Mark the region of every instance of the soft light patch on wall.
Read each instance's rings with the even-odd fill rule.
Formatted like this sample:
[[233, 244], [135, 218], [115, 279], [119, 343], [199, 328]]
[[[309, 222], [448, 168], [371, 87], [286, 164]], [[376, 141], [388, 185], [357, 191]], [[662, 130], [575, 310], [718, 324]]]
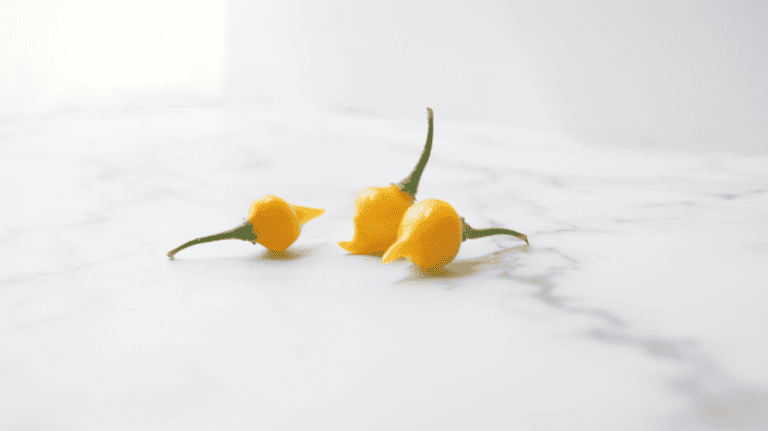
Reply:
[[193, 1], [155, 1], [139, 0], [128, 2], [71, 1], [37, 2], [0, 2], [0, 94], [0, 112], [44, 111], [62, 105], [99, 104], [164, 92], [217, 94], [221, 91], [226, 17], [226, 2], [219, 0]]

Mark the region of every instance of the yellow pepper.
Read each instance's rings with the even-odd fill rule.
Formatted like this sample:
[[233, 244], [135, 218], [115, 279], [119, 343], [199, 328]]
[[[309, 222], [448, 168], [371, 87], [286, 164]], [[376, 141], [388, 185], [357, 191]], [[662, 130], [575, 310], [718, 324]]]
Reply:
[[239, 239], [261, 244], [269, 250], [280, 251], [287, 249], [298, 237], [304, 224], [310, 220], [323, 214], [326, 210], [300, 206], [291, 204], [276, 196], [267, 195], [254, 201], [249, 210], [247, 219], [242, 225], [227, 231], [217, 234], [199, 238], [190, 241], [168, 252], [167, 256], [172, 260], [176, 253], [190, 246], [203, 243], [227, 239]]
[[355, 200], [354, 229], [354, 235], [352, 241], [343, 241], [338, 244], [345, 250], [354, 254], [367, 254], [386, 251], [397, 239], [397, 230], [402, 217], [415, 200], [415, 195], [418, 188], [421, 176], [429, 158], [431, 151], [433, 135], [433, 112], [432, 108], [427, 108], [428, 114], [428, 136], [422, 154], [417, 164], [409, 176], [397, 184], [393, 184], [387, 187], [369, 187], [360, 192]]
[[460, 217], [452, 206], [446, 202], [438, 199], [429, 199], [413, 205], [406, 211], [398, 229], [398, 237], [396, 241], [386, 252], [382, 258], [382, 263], [388, 263], [401, 257], [406, 257], [413, 263], [421, 268], [426, 270], [439, 268], [451, 262], [456, 256], [463, 241], [498, 234], [505, 234], [514, 236], [528, 243], [527, 236], [518, 232], [502, 228], [475, 229], [470, 226]]

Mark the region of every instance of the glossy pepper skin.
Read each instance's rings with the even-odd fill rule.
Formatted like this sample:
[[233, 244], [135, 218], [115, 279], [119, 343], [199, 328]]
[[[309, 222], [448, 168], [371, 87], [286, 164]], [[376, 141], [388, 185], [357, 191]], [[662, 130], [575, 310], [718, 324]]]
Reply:
[[352, 240], [339, 242], [340, 247], [353, 254], [368, 254], [385, 251], [396, 241], [398, 227], [403, 216], [408, 209], [414, 202], [420, 179], [431, 152], [433, 133], [434, 114], [432, 108], [427, 108], [428, 114], [428, 134], [424, 149], [418, 163], [410, 175], [398, 184], [393, 184], [387, 187], [369, 187], [360, 192], [355, 201], [355, 213], [353, 218], [354, 228], [354, 235]]
[[338, 242], [340, 246], [347, 251], [354, 254], [367, 254], [385, 251], [397, 238], [397, 231], [399, 223], [406, 211], [414, 203], [414, 198], [403, 192], [394, 184], [387, 187], [369, 187], [359, 193], [355, 201], [356, 210], [353, 220], [355, 228], [353, 241]]
[[396, 241], [385, 253], [382, 258], [382, 263], [388, 263], [403, 256], [419, 267], [426, 270], [437, 269], [451, 262], [456, 256], [463, 241], [498, 234], [505, 234], [514, 236], [528, 243], [527, 236], [518, 232], [501, 228], [475, 229], [470, 226], [458, 214], [452, 206], [446, 202], [438, 199], [429, 199], [412, 205], [406, 212], [398, 229], [398, 237]]
[[299, 236], [302, 227], [306, 222], [323, 214], [326, 210], [290, 204], [281, 198], [273, 195], [266, 195], [252, 202], [246, 221], [242, 225], [230, 230], [217, 234], [195, 239], [188, 242], [167, 253], [168, 258], [173, 259], [175, 254], [187, 247], [202, 243], [228, 239], [239, 239], [260, 244], [272, 251], [283, 251], [293, 244]]

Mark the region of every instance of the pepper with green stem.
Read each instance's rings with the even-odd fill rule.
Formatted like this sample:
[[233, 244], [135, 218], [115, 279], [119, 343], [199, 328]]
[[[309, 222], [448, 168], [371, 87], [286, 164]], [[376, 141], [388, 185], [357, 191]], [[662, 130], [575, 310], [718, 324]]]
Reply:
[[428, 132], [426, 142], [420, 158], [412, 172], [398, 184], [393, 184], [387, 187], [370, 187], [365, 189], [358, 194], [355, 201], [355, 213], [353, 218], [354, 228], [354, 235], [352, 240], [339, 242], [340, 247], [353, 254], [368, 254], [385, 251], [396, 241], [398, 226], [405, 212], [413, 205], [421, 177], [431, 154], [434, 124], [434, 114], [432, 108], [427, 108], [428, 114]]
[[423, 269], [428, 270], [437, 269], [451, 262], [458, 253], [461, 243], [469, 239], [473, 239], [500, 234], [512, 235], [528, 243], [527, 235], [509, 229], [501, 228], [474, 229], [460, 217], [452, 206], [446, 202], [438, 199], [428, 199], [412, 206], [407, 210], [398, 229], [398, 237], [396, 241], [386, 252], [382, 258], [382, 263], [388, 263], [401, 257], [406, 257], [413, 263]]
[[250, 208], [247, 219], [242, 225], [224, 232], [191, 240], [168, 252], [167, 256], [173, 260], [175, 254], [188, 247], [203, 243], [228, 239], [238, 239], [250, 242], [254, 244], [258, 243], [273, 251], [281, 251], [287, 249], [298, 237], [304, 224], [310, 220], [323, 214], [326, 210], [290, 204], [277, 196], [267, 195], [254, 201]]

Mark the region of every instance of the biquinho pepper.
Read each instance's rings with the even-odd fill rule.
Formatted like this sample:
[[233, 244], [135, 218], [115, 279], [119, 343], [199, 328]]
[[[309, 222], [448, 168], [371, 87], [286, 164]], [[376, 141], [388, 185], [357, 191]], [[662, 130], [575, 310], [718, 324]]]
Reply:
[[435, 269], [446, 265], [455, 258], [463, 241], [498, 234], [505, 234], [514, 236], [528, 243], [527, 235], [512, 230], [501, 228], [474, 229], [460, 217], [452, 206], [446, 202], [438, 199], [428, 199], [411, 206], [406, 212], [398, 229], [398, 237], [396, 241], [386, 252], [382, 258], [382, 263], [388, 263], [401, 257], [406, 257], [413, 263], [423, 269]]
[[397, 231], [399, 224], [408, 208], [414, 203], [421, 176], [429, 158], [431, 151], [433, 135], [433, 112], [432, 108], [427, 108], [428, 114], [428, 131], [426, 143], [420, 158], [410, 175], [397, 184], [393, 184], [387, 187], [370, 187], [365, 189], [358, 194], [355, 201], [355, 213], [353, 218], [354, 228], [354, 235], [352, 241], [343, 241], [338, 244], [345, 250], [354, 254], [368, 254], [385, 251], [397, 240]]
[[295, 242], [301, 232], [301, 228], [306, 222], [323, 214], [326, 210], [300, 206], [291, 204], [276, 196], [266, 195], [252, 203], [246, 220], [242, 225], [227, 231], [217, 234], [199, 238], [190, 241], [168, 252], [167, 256], [172, 260], [176, 253], [190, 246], [203, 243], [227, 239], [238, 239], [260, 244], [272, 251], [281, 251], [286, 249]]

